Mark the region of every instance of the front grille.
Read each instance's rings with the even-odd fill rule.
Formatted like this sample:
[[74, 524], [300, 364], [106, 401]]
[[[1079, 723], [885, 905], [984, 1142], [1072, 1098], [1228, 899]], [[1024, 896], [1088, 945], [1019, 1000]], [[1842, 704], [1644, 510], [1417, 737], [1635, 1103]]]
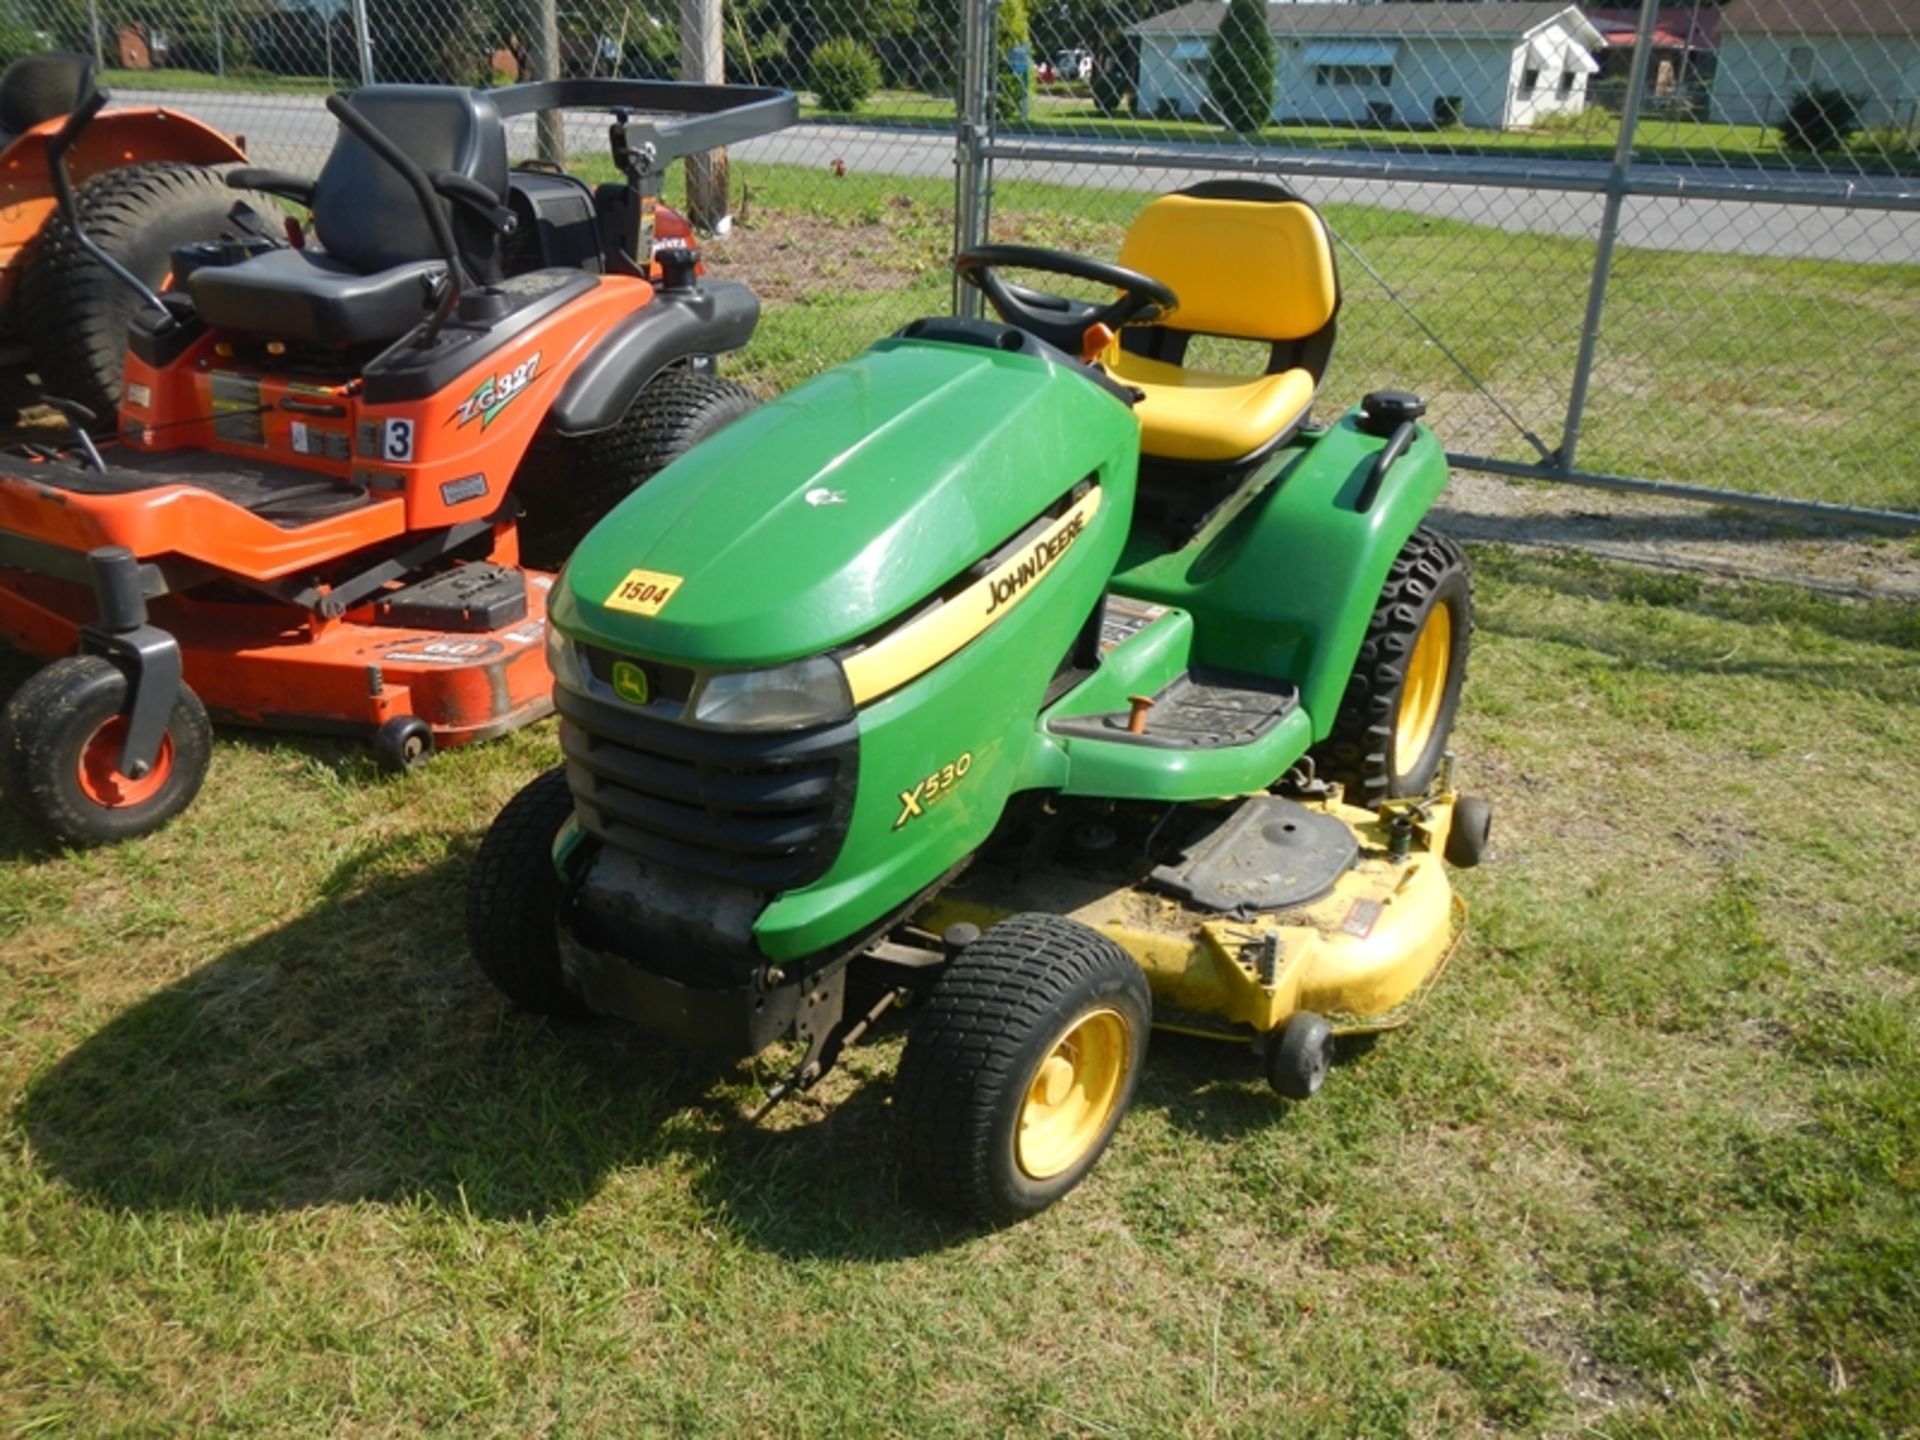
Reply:
[[604, 842], [660, 864], [761, 889], [803, 886], [825, 873], [837, 854], [850, 817], [857, 770], [857, 728], [853, 720], [793, 733], [729, 733], [688, 725], [674, 718], [556, 688], [561, 743], [578, 816], [585, 829]]

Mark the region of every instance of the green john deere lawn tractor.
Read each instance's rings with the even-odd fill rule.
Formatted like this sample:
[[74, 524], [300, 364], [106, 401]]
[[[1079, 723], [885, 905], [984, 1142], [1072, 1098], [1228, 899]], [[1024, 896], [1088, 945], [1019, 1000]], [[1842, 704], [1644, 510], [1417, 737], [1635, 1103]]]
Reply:
[[[1445, 459], [1411, 395], [1382, 391], [1328, 425], [1307, 415], [1332, 347], [1339, 295], [1327, 229], [1312, 207], [1270, 183], [1212, 182], [1151, 202], [1128, 233], [1118, 265], [1031, 247], [980, 247], [955, 262], [1006, 322], [924, 319], [720, 432], [623, 503], [578, 548], [552, 595], [550, 650], [565, 761], [510, 801], [483, 842], [469, 889], [470, 943], [483, 970], [515, 1003], [538, 1012], [627, 1016], [675, 1046], [746, 1055], [791, 1038], [804, 1050], [773, 1096], [810, 1085], [893, 1004], [913, 1010], [893, 1102], [902, 1168], [932, 1199], [993, 1223], [1033, 1214], [1075, 1185], [1101, 1154], [1135, 1090], [1152, 1025], [1248, 1041], [1280, 1093], [1305, 1099], [1325, 1077], [1334, 1036], [1399, 1024], [1439, 973], [1461, 930], [1443, 863], [1474, 864], [1487, 835], [1487, 808], [1453, 793], [1447, 747], [1471, 633], [1471, 586], [1460, 550], [1419, 524], [1446, 481]], [[1197, 335], [1264, 342], [1264, 373], [1231, 377], [1188, 362]], [[1107, 303], [1076, 301], [1009, 281], [1012, 269], [1071, 275], [1118, 293]]]

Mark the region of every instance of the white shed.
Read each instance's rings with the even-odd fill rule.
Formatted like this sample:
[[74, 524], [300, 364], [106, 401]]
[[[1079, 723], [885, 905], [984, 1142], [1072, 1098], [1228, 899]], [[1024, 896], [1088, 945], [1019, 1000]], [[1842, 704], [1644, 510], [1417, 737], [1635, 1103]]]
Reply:
[[[1519, 3], [1268, 4], [1267, 20], [1276, 48], [1273, 118], [1283, 122], [1425, 125], [1453, 121], [1488, 129], [1520, 128], [1548, 115], [1582, 111], [1603, 38], [1574, 5]], [[1204, 114], [1209, 46], [1228, 6], [1201, 0], [1144, 20], [1132, 28], [1141, 45], [1137, 92], [1140, 114]]]
[[1837, 88], [1857, 100], [1864, 125], [1920, 125], [1920, 0], [1729, 0], [1721, 14], [1717, 64], [1711, 91], [1711, 118], [1729, 124], [1777, 125], [1796, 94], [1813, 87]]

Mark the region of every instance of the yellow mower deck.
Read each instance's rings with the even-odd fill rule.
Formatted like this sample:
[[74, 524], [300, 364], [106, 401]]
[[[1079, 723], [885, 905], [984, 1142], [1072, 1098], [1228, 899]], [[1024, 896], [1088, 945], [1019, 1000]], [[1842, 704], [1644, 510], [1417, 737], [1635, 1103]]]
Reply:
[[[1279, 1030], [1299, 1010], [1319, 1014], [1339, 1035], [1380, 1031], [1404, 1024], [1443, 969], [1464, 930], [1464, 905], [1453, 895], [1442, 859], [1457, 797], [1450, 794], [1420, 801], [1389, 802], [1382, 815], [1333, 801], [1301, 802], [1345, 823], [1359, 841], [1360, 857], [1321, 899], [1297, 908], [1236, 918], [1196, 910], [1169, 896], [1052, 866], [1029, 869], [983, 861], [920, 912], [914, 922], [937, 934], [960, 922], [986, 927], [1010, 914], [1029, 911], [1066, 915], [1110, 936], [1142, 966], [1154, 995], [1156, 1028], [1244, 1040]], [[1411, 822], [1410, 846], [1402, 858], [1391, 855], [1391, 819], [1405, 815]]]

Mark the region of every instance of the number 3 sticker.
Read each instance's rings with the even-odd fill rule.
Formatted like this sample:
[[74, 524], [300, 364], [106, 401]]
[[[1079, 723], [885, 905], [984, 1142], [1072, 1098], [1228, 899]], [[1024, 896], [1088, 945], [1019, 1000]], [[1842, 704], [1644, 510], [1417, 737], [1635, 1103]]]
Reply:
[[392, 461], [410, 461], [414, 456], [414, 421], [403, 419], [389, 419], [384, 422], [383, 453], [385, 459]]

